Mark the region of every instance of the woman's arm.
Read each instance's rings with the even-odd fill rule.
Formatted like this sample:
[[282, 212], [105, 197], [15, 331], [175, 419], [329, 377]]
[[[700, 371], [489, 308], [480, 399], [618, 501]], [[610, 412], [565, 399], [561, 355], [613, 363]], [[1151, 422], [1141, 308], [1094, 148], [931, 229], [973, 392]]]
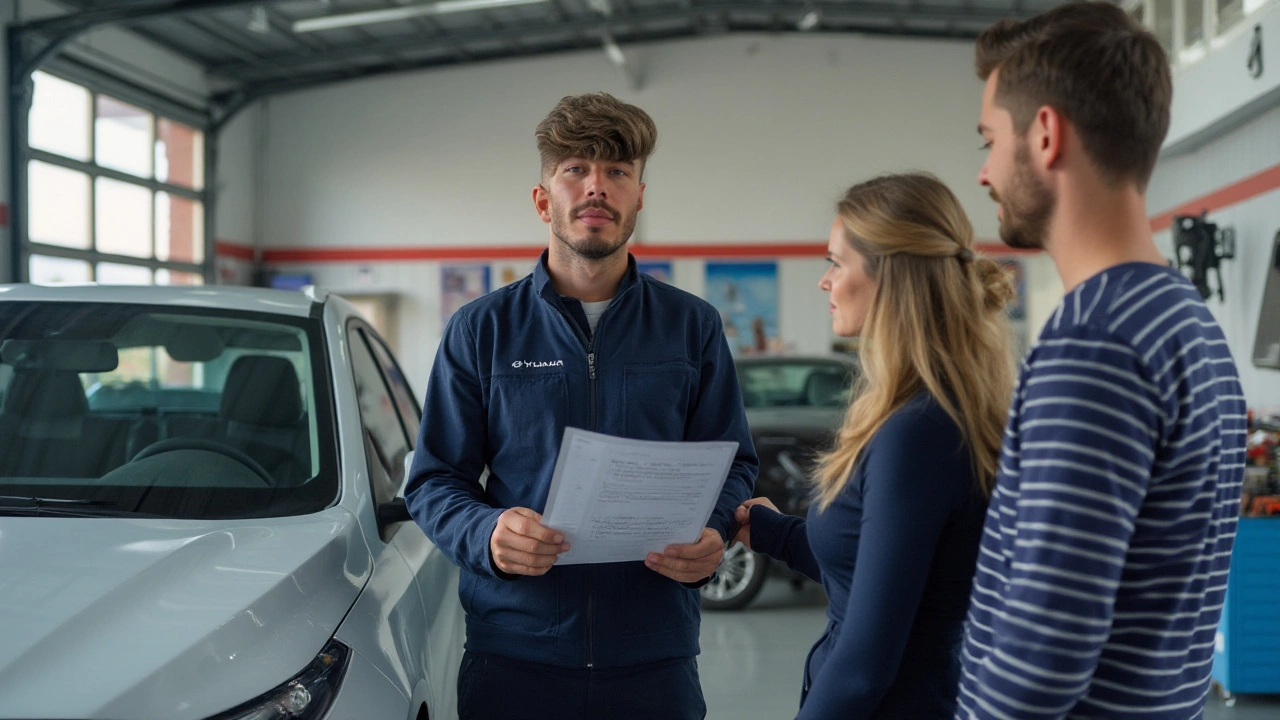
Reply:
[[741, 539], [748, 548], [784, 562], [789, 568], [816, 581], [821, 581], [821, 574], [816, 560], [809, 546], [805, 519], [780, 513], [768, 500], [755, 499], [739, 507], [735, 518], [741, 526], [735, 537]]

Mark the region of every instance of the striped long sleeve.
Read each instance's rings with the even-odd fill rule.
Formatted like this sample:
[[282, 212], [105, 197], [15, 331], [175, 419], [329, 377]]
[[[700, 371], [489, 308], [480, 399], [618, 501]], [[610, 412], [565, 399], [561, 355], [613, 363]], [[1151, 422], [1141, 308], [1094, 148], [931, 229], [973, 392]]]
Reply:
[[1244, 443], [1244, 405], [1235, 368], [1221, 332], [1195, 291], [1178, 275], [1158, 266], [1124, 265], [1094, 277], [1068, 295], [1025, 362], [1008, 423], [997, 484], [988, 513], [967, 624], [958, 717], [1012, 719], [1084, 717], [1196, 718], [1202, 714], [1238, 510]]

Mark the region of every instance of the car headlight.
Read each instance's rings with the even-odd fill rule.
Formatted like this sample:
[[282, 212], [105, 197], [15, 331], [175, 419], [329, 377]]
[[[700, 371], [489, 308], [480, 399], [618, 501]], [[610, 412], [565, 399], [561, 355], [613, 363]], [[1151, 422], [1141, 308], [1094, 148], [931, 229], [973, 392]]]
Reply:
[[242, 705], [207, 720], [310, 720], [322, 717], [334, 699], [351, 655], [351, 650], [337, 640], [331, 640], [326, 646], [304, 670], [288, 681]]

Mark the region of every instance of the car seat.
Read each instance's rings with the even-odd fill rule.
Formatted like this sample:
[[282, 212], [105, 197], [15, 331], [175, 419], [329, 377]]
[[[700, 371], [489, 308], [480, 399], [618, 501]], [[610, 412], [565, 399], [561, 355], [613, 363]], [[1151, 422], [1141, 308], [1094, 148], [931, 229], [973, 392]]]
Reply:
[[220, 439], [247, 454], [262, 465], [275, 479], [278, 485], [296, 485], [310, 476], [310, 451], [308, 424], [299, 388], [299, 380], [292, 364], [286, 359], [273, 356], [242, 356], [233, 363], [224, 384], [218, 418]]

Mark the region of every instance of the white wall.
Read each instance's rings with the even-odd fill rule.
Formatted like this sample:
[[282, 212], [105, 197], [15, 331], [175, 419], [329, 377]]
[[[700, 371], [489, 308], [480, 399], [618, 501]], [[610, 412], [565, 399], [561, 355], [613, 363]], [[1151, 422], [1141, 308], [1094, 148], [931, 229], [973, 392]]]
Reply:
[[[1266, 271], [1270, 258], [1272, 240], [1280, 226], [1280, 190], [1274, 190], [1243, 202], [1210, 212], [1209, 219], [1221, 226], [1235, 227], [1237, 242], [1236, 259], [1223, 262], [1222, 274], [1226, 298], [1223, 302], [1215, 297], [1207, 302], [1226, 334], [1241, 374], [1249, 407], [1260, 409], [1280, 405], [1280, 371], [1255, 368], [1251, 363], [1254, 339], [1258, 325]], [[1211, 141], [1192, 152], [1160, 158], [1148, 193], [1149, 207], [1156, 212], [1179, 206], [1280, 163], [1280, 106], [1276, 106], [1246, 124]], [[1156, 236], [1166, 256], [1173, 257], [1171, 232], [1165, 231]], [[1280, 318], [1270, 318], [1269, 322], [1280, 322]]]
[[218, 135], [217, 192], [216, 221], [219, 239], [252, 246], [259, 236], [258, 219], [262, 207], [255, 200], [257, 192], [256, 181], [260, 163], [262, 144], [260, 133], [262, 107], [255, 106], [240, 112], [230, 120]]
[[[263, 118], [266, 111], [264, 104], [256, 104], [236, 114], [218, 134], [217, 179], [215, 205], [217, 241], [251, 249], [259, 248], [261, 241], [261, 217], [266, 205], [258, 201], [258, 190], [265, 163], [265, 143]], [[254, 261], [249, 259], [220, 254], [215, 261], [218, 284], [235, 285], [251, 285], [254, 280]]]
[[[539, 176], [532, 130], [562, 96], [603, 89], [636, 104], [652, 114], [659, 130], [659, 147], [646, 172], [647, 191], [634, 240], [648, 244], [776, 242], [825, 243], [835, 199], [850, 184], [883, 172], [927, 168], [948, 183], [967, 206], [980, 238], [996, 238], [995, 207], [975, 180], [982, 159], [975, 130], [983, 87], [973, 72], [972, 42], [875, 38], [843, 35], [735, 35], [624, 48], [643, 67], [644, 85], [637, 92], [599, 51], [476, 65], [364, 80], [271, 99], [266, 105], [266, 169], [262, 186], [264, 249], [487, 245], [544, 247], [548, 231], [532, 210], [530, 193]], [[400, 307], [419, 321], [400, 324], [397, 342], [413, 384], [421, 390], [441, 331], [438, 263], [368, 263], [369, 272], [358, 276], [358, 264], [294, 264], [281, 269], [311, 271], [318, 281], [340, 291], [372, 272], [378, 286], [404, 294]], [[801, 352], [829, 350], [831, 335], [825, 301], [815, 286], [824, 262], [816, 258], [784, 258], [779, 264], [782, 340]], [[1027, 276], [1048, 288], [1032, 287], [1033, 303], [1032, 322], [1042, 321], [1062, 294], [1046, 258], [1031, 260]], [[673, 283], [697, 294], [702, 291], [702, 262], [675, 261]]]
[[304, 246], [544, 243], [546, 232], [532, 211], [528, 193], [537, 180], [538, 164], [532, 129], [562, 95], [604, 89], [643, 107], [655, 118], [660, 144], [647, 172], [646, 208], [635, 238], [642, 242], [786, 240], [824, 238], [834, 198], [850, 183], [879, 172], [915, 168], [935, 169], [973, 210], [980, 236], [995, 237], [994, 210], [974, 180], [981, 161], [974, 132], [982, 88], [972, 71], [972, 43], [837, 36], [783, 36], [731, 36], [627, 48], [646, 66], [644, 89], [631, 92], [621, 73], [596, 51], [369, 79], [273, 99], [269, 104], [266, 246]]
[[1250, 54], [1255, 27], [1261, 27], [1264, 62], [1274, 62], [1275, 38], [1280, 37], [1280, 3], [1273, 2], [1212, 41], [1208, 55], [1195, 62], [1175, 69], [1175, 89], [1170, 126], [1165, 145], [1166, 151], [1181, 152], [1225, 134], [1280, 102], [1280, 73], [1264, 65], [1264, 72], [1255, 78], [1246, 61]]
[[[1173, 113], [1170, 134], [1148, 191], [1148, 204], [1153, 213], [1166, 213], [1280, 164], [1280, 75], [1270, 54], [1262, 77], [1252, 78], [1246, 65], [1255, 24], [1263, 28], [1265, 54], [1280, 30], [1280, 2], [1271, 2], [1216, 42], [1207, 57], [1175, 72]], [[1236, 228], [1237, 258], [1223, 262], [1222, 275], [1226, 298], [1207, 301], [1227, 336], [1242, 377], [1246, 398], [1256, 410], [1280, 406], [1280, 371], [1255, 368], [1251, 363], [1272, 239], [1280, 226], [1280, 190], [1274, 190], [1210, 211], [1210, 221]], [[1173, 256], [1171, 231], [1157, 233], [1157, 241], [1168, 257]]]

